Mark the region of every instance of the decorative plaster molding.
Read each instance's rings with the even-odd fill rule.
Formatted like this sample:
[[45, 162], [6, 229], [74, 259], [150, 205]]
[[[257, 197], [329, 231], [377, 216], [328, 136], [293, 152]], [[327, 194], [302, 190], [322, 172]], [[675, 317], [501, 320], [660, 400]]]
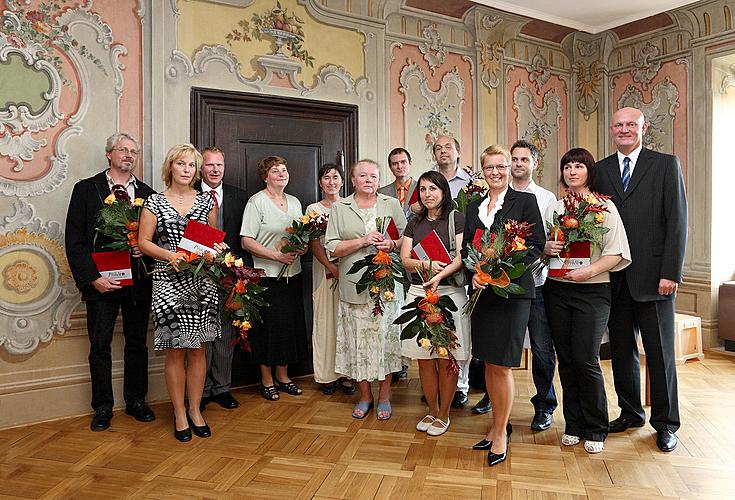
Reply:
[[[399, 80], [400, 84], [399, 91], [405, 95], [407, 86], [410, 79], [414, 78], [418, 79], [420, 85], [419, 89], [422, 96], [432, 107], [440, 107], [447, 97], [450, 85], [454, 85], [457, 87], [460, 100], [464, 100], [464, 84], [456, 67], [450, 72], [444, 74], [439, 90], [433, 92], [429, 87], [428, 79], [420, 67], [409, 58], [406, 61], [406, 66], [402, 69]], [[404, 100], [404, 107], [407, 105]]]
[[[522, 81], [514, 92], [513, 101], [513, 108], [516, 112], [518, 137], [527, 139], [538, 147], [540, 154], [539, 164], [537, 168], [537, 175], [540, 181], [543, 177], [544, 169], [543, 158], [547, 150], [546, 143], [549, 137], [553, 135], [559, 138], [559, 128], [563, 113], [561, 98], [553, 88], [544, 94], [542, 107], [537, 107], [530, 89]], [[533, 119], [523, 129], [520, 123], [524, 98], [528, 101], [526, 108], [531, 114]], [[556, 118], [552, 121], [548, 120], [550, 113], [556, 113]]]
[[548, 62], [538, 51], [532, 59], [531, 64], [527, 68], [529, 72], [529, 79], [534, 84], [537, 94], [540, 95], [540, 91], [548, 82], [551, 75]]
[[640, 49], [632, 71], [633, 80], [642, 84], [643, 89], [647, 90], [649, 85], [662, 66], [662, 62], [654, 59], [660, 55], [660, 50], [657, 46], [647, 42], [645, 46]]
[[726, 94], [731, 86], [735, 88], [735, 64], [729, 66], [730, 74], [724, 76], [722, 79], [719, 92], [722, 94]]
[[389, 56], [390, 61], [391, 63], [395, 61], [395, 58], [394, 49], [403, 47], [403, 43], [395, 41], [391, 43], [388, 48]]
[[166, 69], [166, 76], [168, 79], [175, 80], [179, 77], [180, 73], [179, 67], [184, 75], [190, 78], [194, 75], [194, 69], [191, 61], [186, 54], [176, 49], [173, 49], [170, 58], [172, 63], [168, 65]]
[[575, 46], [578, 53], [581, 57], [591, 57], [597, 54], [600, 48], [600, 39], [596, 39], [588, 41], [581, 40], [577, 40]]
[[21, 172], [23, 169], [23, 162], [33, 160], [33, 153], [38, 151], [48, 143], [45, 139], [37, 140], [33, 138], [31, 132], [27, 131], [23, 131], [20, 135], [12, 135], [8, 133], [0, 135], [0, 155], [8, 157], [15, 162], [15, 166], [11, 169], [16, 172]]
[[436, 69], [443, 64], [446, 58], [447, 52], [446, 48], [438, 31], [435, 24], [431, 24], [423, 28], [422, 34], [426, 41], [419, 43], [418, 47], [429, 67], [433, 76], [435, 75]]
[[500, 85], [501, 79], [501, 69], [503, 54], [503, 48], [500, 42], [487, 42], [479, 42], [479, 51], [481, 72], [480, 77], [482, 83], [487, 87], [492, 90], [496, 89]]
[[642, 92], [633, 85], [629, 85], [618, 100], [618, 109], [628, 105], [633, 106], [641, 110], [649, 122], [656, 113], [662, 107], [662, 103], [667, 102], [669, 108], [664, 110], [671, 119], [675, 118], [676, 114], [676, 110], [679, 106], [678, 98], [679, 94], [678, 90], [668, 76], [665, 80], [655, 85], [651, 93], [652, 100], [648, 103], [645, 102]]
[[369, 83], [368, 78], [360, 77], [356, 81], [348, 71], [343, 67], [330, 64], [322, 68], [316, 78], [316, 82], [314, 86], [308, 89], [302, 90], [301, 95], [306, 96], [317, 92], [327, 85], [329, 80], [336, 80], [343, 85], [345, 94], [353, 94], [359, 96], [365, 94], [366, 99], [371, 102], [374, 98], [374, 94], [371, 90], [367, 90]]
[[59, 223], [55, 221], [45, 223], [35, 215], [35, 208], [25, 200], [19, 199], [13, 203], [14, 215], [4, 217], [0, 229], [0, 256], [4, 256], [7, 263], [0, 271], [0, 285], [5, 292], [0, 300], [0, 344], [9, 354], [24, 355], [32, 353], [40, 343], [50, 341], [54, 334], [63, 334], [71, 325], [71, 314], [80, 302], [63, 249], [63, 232]]
[[470, 78], [474, 78], [474, 59], [471, 57], [463, 54], [462, 59], [463, 61], [468, 63], [469, 65]]
[[370, 42], [375, 41], [376, 37], [375, 33], [366, 31], [361, 29], [357, 29], [356, 31], [361, 34], [364, 38], [362, 45], [363, 49], [363, 55], [366, 60], [368, 56], [370, 48]]
[[146, 14], [146, 0], [137, 0], [137, 3], [136, 14], [141, 20], [142, 21]]
[[101, 44], [108, 51], [113, 41], [112, 28], [102, 20], [98, 14], [93, 13], [86, 9], [91, 8], [91, 1], [88, 5], [78, 9], [66, 11], [57, 18], [57, 23], [67, 26], [70, 30], [77, 24], [82, 25], [95, 31], [97, 35], [97, 43]]
[[205, 0], [206, 2], [231, 6], [240, 7], [247, 7], [251, 5], [255, 0]]
[[497, 26], [502, 22], [502, 18], [497, 15], [483, 15], [481, 22], [481, 26], [487, 30], [491, 30]]
[[585, 120], [599, 107], [599, 90], [602, 79], [601, 72], [599, 71], [597, 61], [593, 61], [589, 66], [585, 66], [584, 62], [580, 61], [576, 64], [575, 83], [577, 106], [580, 112], [584, 114]]

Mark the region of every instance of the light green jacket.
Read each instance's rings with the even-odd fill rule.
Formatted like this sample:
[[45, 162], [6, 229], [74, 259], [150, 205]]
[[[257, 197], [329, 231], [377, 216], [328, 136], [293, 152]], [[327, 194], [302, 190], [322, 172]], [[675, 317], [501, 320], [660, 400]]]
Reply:
[[[333, 252], [341, 241], [362, 238], [366, 233], [364, 223], [357, 210], [358, 210], [353, 194], [338, 201], [333, 204], [330, 215], [325, 237], [325, 247], [329, 252]], [[360, 294], [356, 292], [356, 284], [363, 272], [347, 275], [353, 264], [368, 255], [376, 252], [375, 247], [369, 246], [360, 249], [349, 255], [339, 258], [339, 288], [340, 300], [354, 304], [366, 304], [370, 301], [367, 290]], [[400, 235], [404, 232], [407, 221], [400, 204], [397, 199], [381, 194], [377, 194], [377, 217], [392, 217]]]

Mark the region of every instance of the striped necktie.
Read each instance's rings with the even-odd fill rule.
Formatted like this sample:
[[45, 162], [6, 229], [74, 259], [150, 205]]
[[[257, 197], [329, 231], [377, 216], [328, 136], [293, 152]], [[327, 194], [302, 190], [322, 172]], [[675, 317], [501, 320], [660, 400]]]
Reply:
[[214, 201], [215, 205], [216, 208], [219, 209], [219, 204], [216, 192], [215, 190], [210, 190], [211, 195]]
[[630, 170], [630, 163], [631, 161], [629, 157], [625, 157], [623, 161], [622, 183], [624, 191], [627, 191], [631, 175]]

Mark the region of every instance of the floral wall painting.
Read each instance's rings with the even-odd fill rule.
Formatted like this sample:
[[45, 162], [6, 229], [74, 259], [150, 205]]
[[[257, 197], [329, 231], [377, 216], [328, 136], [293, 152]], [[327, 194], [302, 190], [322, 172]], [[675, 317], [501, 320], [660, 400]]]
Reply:
[[94, 9], [94, 1], [30, 1], [0, 1], [2, 24], [0, 28], [0, 80], [12, 91], [3, 93], [0, 104], [0, 193], [11, 196], [38, 196], [57, 189], [67, 179], [69, 138], [82, 134], [81, 122], [90, 108], [95, 107], [108, 87], [96, 87], [95, 98], [89, 90], [92, 81], [111, 82], [113, 96], [105, 109], [112, 103], [115, 130], [120, 124], [120, 99], [122, 92], [124, 67], [117, 59], [127, 53], [127, 47], [113, 41], [111, 28]]
[[235, 28], [225, 36], [227, 44], [231, 47], [238, 42], [250, 42], [254, 39], [262, 40], [263, 35], [273, 38], [275, 42], [276, 48], [273, 55], [286, 57], [282, 50], [284, 46], [293, 57], [310, 67], [314, 67], [314, 57], [303, 47], [304, 37], [303, 26], [305, 21], [293, 13], [289, 12], [287, 8], [282, 7], [280, 2], [277, 2], [275, 7], [263, 14], [253, 13], [249, 21], [245, 19], [240, 20]]
[[35, 208], [25, 200], [18, 200], [11, 206], [13, 214], [5, 214], [0, 225], [0, 345], [10, 354], [30, 354], [42, 343], [50, 341], [55, 334], [63, 334], [70, 326], [70, 315], [80, 302], [63, 249], [63, 234], [60, 223], [55, 221], [45, 222], [35, 215]]
[[410, 151], [424, 151], [424, 161], [413, 161], [412, 174], [419, 174], [434, 163], [432, 148], [435, 138], [440, 135], [448, 135], [461, 138], [462, 124], [462, 107], [465, 97], [465, 87], [457, 68], [443, 75], [439, 89], [434, 91], [430, 88], [427, 76], [419, 65], [408, 59], [400, 74], [400, 85], [399, 90], [404, 96], [403, 108], [405, 147]]
[[492, 90], [496, 89], [500, 84], [500, 73], [503, 55], [503, 48], [500, 42], [481, 41], [479, 45], [479, 52], [481, 73], [480, 76], [483, 84]]
[[585, 65], [583, 61], [578, 61], [576, 65], [575, 75], [575, 85], [577, 104], [578, 108], [583, 114], [586, 120], [596, 110], [599, 104], [599, 96], [600, 84], [602, 80], [601, 72], [599, 69], [597, 61], [593, 61], [589, 65]]

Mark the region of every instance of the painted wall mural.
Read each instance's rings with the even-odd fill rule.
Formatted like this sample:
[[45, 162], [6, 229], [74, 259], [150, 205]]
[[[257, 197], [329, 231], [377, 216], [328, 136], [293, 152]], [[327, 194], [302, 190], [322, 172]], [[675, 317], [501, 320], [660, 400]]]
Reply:
[[0, 344], [10, 354], [27, 354], [70, 327], [70, 317], [80, 302], [63, 250], [63, 228], [69, 193], [74, 182], [105, 168], [104, 140], [119, 129], [142, 137], [142, 25], [137, 1], [120, 2], [67, 0], [39, 1], [0, 1], [0, 85], [3, 90], [0, 100], [0, 195], [5, 197], [0, 212], [3, 222], [0, 228]]

